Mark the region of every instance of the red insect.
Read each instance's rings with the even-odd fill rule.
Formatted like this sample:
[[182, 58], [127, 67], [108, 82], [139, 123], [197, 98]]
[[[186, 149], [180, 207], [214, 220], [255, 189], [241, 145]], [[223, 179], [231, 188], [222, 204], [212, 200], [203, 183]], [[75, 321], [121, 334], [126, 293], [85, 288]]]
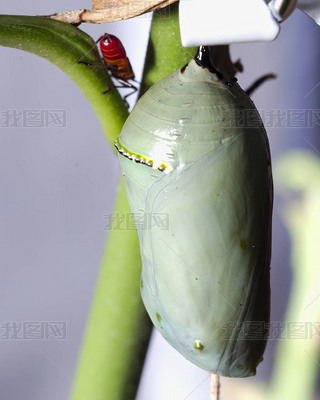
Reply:
[[133, 90], [123, 98], [128, 107], [128, 104], [126, 98], [131, 95], [137, 91], [137, 87], [132, 84], [129, 80], [135, 80], [135, 76], [125, 50], [120, 40], [116, 36], [106, 33], [95, 42], [98, 43], [99, 41], [100, 48], [103, 58], [105, 65], [97, 64], [92, 64], [81, 61], [77, 61], [79, 63], [91, 66], [107, 67], [111, 74], [119, 83], [119, 85], [114, 85], [108, 88], [102, 92], [104, 94], [110, 91], [113, 87], [118, 88], [128, 88]]
[[100, 48], [103, 58], [105, 62], [110, 68], [112, 74], [115, 78], [122, 79], [126, 80], [135, 78], [129, 59], [126, 54], [126, 52], [120, 40], [116, 36], [106, 33], [97, 40], [100, 42]]

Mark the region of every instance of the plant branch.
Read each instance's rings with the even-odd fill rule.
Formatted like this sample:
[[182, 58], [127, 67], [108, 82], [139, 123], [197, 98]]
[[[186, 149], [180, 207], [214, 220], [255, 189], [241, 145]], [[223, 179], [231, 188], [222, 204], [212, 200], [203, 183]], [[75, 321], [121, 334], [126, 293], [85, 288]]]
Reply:
[[0, 15], [0, 46], [12, 47], [32, 53], [42, 57], [53, 63], [63, 70], [79, 87], [88, 99], [96, 113], [99, 119], [108, 140], [111, 145], [119, 132], [128, 114], [127, 109], [120, 95], [116, 89], [110, 90], [107, 94], [102, 95], [103, 91], [111, 85], [111, 80], [106, 68], [90, 67], [76, 63], [80, 60], [90, 63], [103, 64], [95, 43], [91, 37], [77, 28], [61, 22], [42, 17], [4, 15]]

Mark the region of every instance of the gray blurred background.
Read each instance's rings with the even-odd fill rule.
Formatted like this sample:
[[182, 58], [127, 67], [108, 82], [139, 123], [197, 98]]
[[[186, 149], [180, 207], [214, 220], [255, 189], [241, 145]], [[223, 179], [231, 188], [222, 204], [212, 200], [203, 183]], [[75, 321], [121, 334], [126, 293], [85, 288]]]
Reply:
[[[111, 213], [119, 171], [117, 160], [105, 139], [97, 118], [86, 99], [74, 83], [57, 67], [38, 57], [18, 50], [0, 47], [0, 82], [1, 87], [0, 106], [0, 258], [0, 398], [4, 400], [62, 400], [68, 397], [93, 293], [106, 236], [104, 215]], [[238, 78], [244, 89], [255, 79], [268, 72], [277, 73], [277, 79], [264, 84], [252, 97], [259, 110], [319, 109], [320, 87], [315, 87], [320, 80], [319, 65], [319, 50], [320, 28], [300, 11], [296, 11], [283, 25], [279, 38], [275, 42], [231, 46], [232, 59], [241, 58], [246, 71]], [[183, 400], [208, 399], [209, 383], [208, 374], [185, 360], [154, 332], [137, 400]], [[289, 259], [290, 244], [287, 233], [279, 218], [281, 203], [276, 189], [274, 220], [272, 271], [272, 320], [282, 320], [286, 306], [291, 282]], [[105, 32], [116, 34], [124, 44], [138, 79], [140, 81], [151, 18], [151, 14], [131, 20], [101, 25], [84, 25], [80, 27], [96, 39]], [[288, 149], [302, 147], [316, 153], [320, 147], [318, 127], [295, 128], [267, 126], [274, 163]], [[19, 114], [25, 110], [65, 110], [66, 126], [34, 127], [5, 127], [6, 117], [15, 111]], [[86, 2], [57, 0], [53, 3], [35, 1], [1, 4], [1, 14], [45, 15], [66, 10], [91, 6]], [[29, 329], [38, 327], [41, 321], [46, 328], [54, 329], [53, 321], [65, 322], [67, 337], [59, 340], [58, 332], [47, 338], [22, 339], [23, 322]], [[276, 342], [270, 341], [265, 358], [254, 380], [269, 380]], [[8, 328], [12, 332], [17, 329], [13, 338], [7, 339]], [[130, 97], [131, 104], [136, 100]]]

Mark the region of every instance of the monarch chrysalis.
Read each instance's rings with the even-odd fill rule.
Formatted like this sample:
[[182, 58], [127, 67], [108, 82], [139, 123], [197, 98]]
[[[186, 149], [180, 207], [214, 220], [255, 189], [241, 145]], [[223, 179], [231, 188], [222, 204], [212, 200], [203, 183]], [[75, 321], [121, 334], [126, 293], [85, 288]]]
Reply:
[[156, 226], [138, 230], [142, 260], [141, 293], [146, 308], [154, 324], [167, 341], [188, 359], [202, 368], [224, 376], [243, 377], [254, 375], [257, 364], [261, 361], [266, 343], [267, 325], [269, 320], [271, 219], [273, 191], [269, 148], [267, 136], [259, 115], [252, 101], [234, 80], [227, 79], [209, 63], [206, 48], [200, 47], [197, 56], [181, 69], [157, 83], [140, 99], [127, 120], [115, 145], [119, 153], [119, 158], [130, 206], [134, 216], [144, 215], [153, 218], [160, 215], [167, 216], [168, 224], [162, 229]]

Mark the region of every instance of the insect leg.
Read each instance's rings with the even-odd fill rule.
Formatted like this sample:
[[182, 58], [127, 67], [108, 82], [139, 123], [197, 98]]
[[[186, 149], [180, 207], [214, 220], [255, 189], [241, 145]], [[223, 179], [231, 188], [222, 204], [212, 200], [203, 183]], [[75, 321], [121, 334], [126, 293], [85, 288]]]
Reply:
[[116, 88], [125, 88], [132, 89], [132, 91], [123, 97], [123, 101], [124, 100], [127, 107], [128, 109], [129, 107], [129, 105], [126, 99], [138, 90], [138, 88], [131, 83], [125, 80], [120, 78], [116, 78], [120, 85], [116, 85], [112, 84], [112, 85], [102, 92], [102, 94], [104, 94], [108, 93], [111, 89]]
[[88, 66], [93, 66], [98, 67], [105, 68], [109, 69], [107, 65], [106, 64], [94, 63], [90, 63], [83, 61], [80, 60], [75, 63], [79, 64], [82, 64]]
[[100, 41], [103, 37], [105, 35], [101, 35], [95, 42], [96, 44], [100, 42]]
[[131, 87], [133, 90], [129, 93], [123, 97], [123, 98], [126, 103], [126, 99], [133, 94], [138, 90], [137, 87], [136, 87], [132, 85]]
[[[88, 63], [80, 60], [76, 62], [78, 63], [76, 64], [83, 64], [89, 66], [94, 66], [103, 67], [100, 64], [96, 63]], [[100, 42], [100, 41], [103, 37], [105, 35], [101, 35], [95, 42], [96, 44]]]
[[121, 83], [122, 86], [115, 86], [118, 88], [129, 88], [133, 90], [128, 94], [124, 96], [124, 100], [129, 96], [136, 92], [138, 89], [137, 87], [130, 82], [122, 79], [118, 79], [118, 82]]
[[117, 87], [122, 88], [120, 87], [133, 88], [131, 89], [135, 88], [137, 91], [137, 88], [130, 82], [124, 79], [118, 78], [117, 77], [118, 82], [122, 85]]

